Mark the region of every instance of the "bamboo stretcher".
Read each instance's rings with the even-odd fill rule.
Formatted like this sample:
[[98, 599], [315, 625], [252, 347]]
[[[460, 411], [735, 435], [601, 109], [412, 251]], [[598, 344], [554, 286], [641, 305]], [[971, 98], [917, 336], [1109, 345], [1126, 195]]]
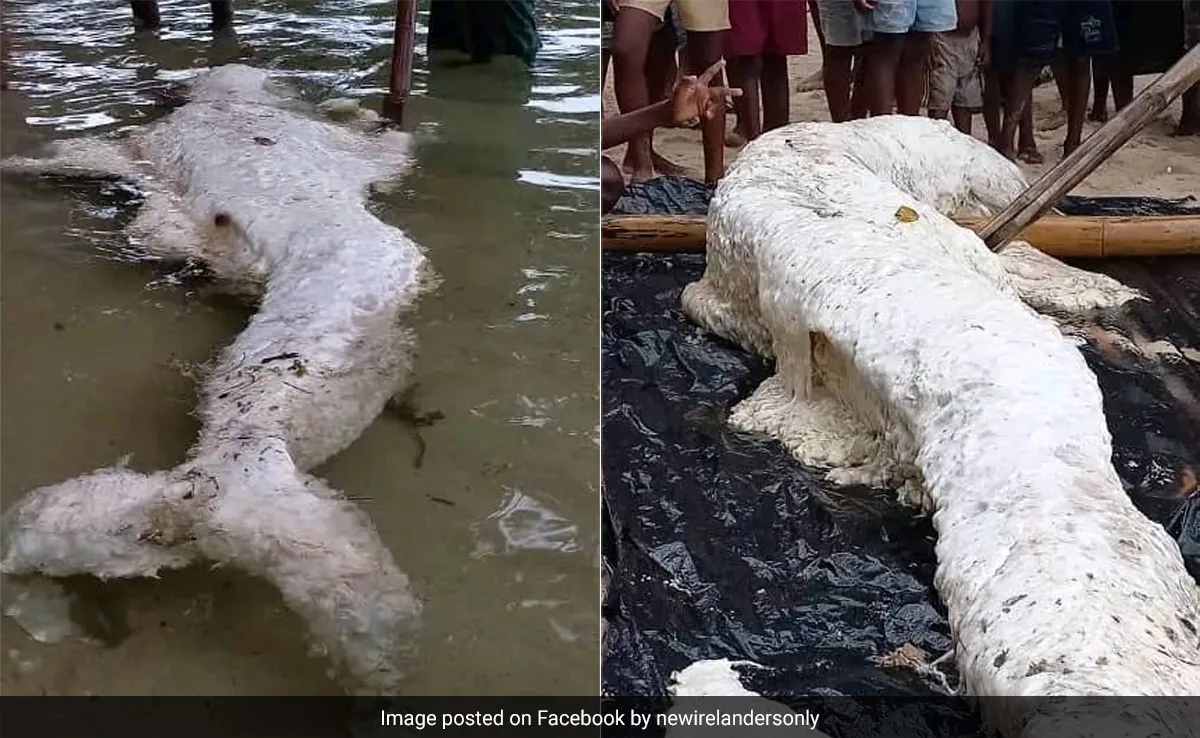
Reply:
[[[1017, 238], [1027, 241], [1048, 255], [1060, 258], [1091, 258], [1200, 255], [1200, 215], [1120, 217], [1104, 216], [1060, 216], [1050, 215], [1035, 221], [1021, 232]], [[706, 216], [631, 215], [627, 216], [607, 216], [602, 219], [602, 246], [605, 251], [659, 252], [704, 252], [707, 224]], [[962, 226], [978, 231], [989, 221], [984, 218], [955, 219]]]

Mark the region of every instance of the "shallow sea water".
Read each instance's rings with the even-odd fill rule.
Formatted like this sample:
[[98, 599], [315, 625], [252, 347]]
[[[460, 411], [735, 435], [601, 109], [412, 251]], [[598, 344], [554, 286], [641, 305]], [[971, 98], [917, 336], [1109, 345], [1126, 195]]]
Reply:
[[[424, 55], [422, 9], [412, 100], [403, 122], [417, 137], [417, 166], [400, 191], [377, 200], [379, 217], [407, 231], [427, 249], [445, 284], [424, 302], [418, 317], [417, 411], [445, 416], [428, 427], [385, 414], [348, 450], [317, 471], [366, 508], [427, 607], [419, 654], [406, 692], [412, 694], [598, 694], [598, 261], [596, 144], [599, 118], [597, 5], [583, 0], [541, 0], [538, 15], [544, 45], [530, 77], [512, 59], [468, 67], [434, 66]], [[4, 181], [0, 186], [0, 500], [6, 507], [28, 490], [112, 463], [128, 453], [138, 469], [168, 468], [181, 461], [196, 432], [191, 364], [203, 362], [240, 330], [250, 311], [213, 295], [198, 280], [139, 261], [120, 229], [136, 211], [136, 198], [102, 185]], [[45, 141], [142, 124], [163, 113], [155, 99], [169, 86], [212, 64], [235, 61], [276, 69], [314, 100], [352, 96], [377, 109], [386, 87], [392, 29], [391, 2], [238, 2], [235, 38], [212, 38], [207, 2], [163, 1], [160, 34], [134, 34], [127, 4], [68, 0], [5, 0], [3, 23], [10, 39], [9, 89], [0, 95], [0, 147], [5, 155], [34, 150]], [[303, 629], [270, 586], [233, 572], [192, 569], [152, 581], [66, 581], [72, 631], [50, 633], [34, 617], [52, 615], [25, 584], [5, 581], [0, 606], [25, 610], [24, 627], [11, 615], [0, 624], [0, 689], [6, 694], [319, 694], [339, 692], [321, 660], [308, 656]]]

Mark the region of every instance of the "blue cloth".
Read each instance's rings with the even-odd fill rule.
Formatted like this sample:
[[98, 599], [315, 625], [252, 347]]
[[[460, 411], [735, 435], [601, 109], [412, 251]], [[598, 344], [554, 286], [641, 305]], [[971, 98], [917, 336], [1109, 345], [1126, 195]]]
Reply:
[[944, 32], [954, 30], [957, 26], [957, 13], [955, 0], [879, 0], [875, 10], [865, 15], [867, 30], [877, 33], [892, 34], [903, 34], [911, 31], [922, 32]]

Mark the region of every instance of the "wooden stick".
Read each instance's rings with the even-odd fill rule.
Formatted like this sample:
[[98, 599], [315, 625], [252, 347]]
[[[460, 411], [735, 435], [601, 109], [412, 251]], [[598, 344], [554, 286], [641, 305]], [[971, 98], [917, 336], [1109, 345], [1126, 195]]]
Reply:
[[[1033, 223], [1018, 235], [1048, 255], [1065, 258], [1095, 258], [1200, 254], [1200, 215], [1185, 216], [1113, 217], [1079, 216], [1048, 216]], [[662, 252], [666, 253], [703, 252], [705, 248], [707, 221], [706, 216], [608, 216], [602, 219], [602, 246], [607, 251]], [[955, 219], [960, 225], [978, 230], [988, 222], [981, 218]]]
[[1032, 186], [979, 231], [979, 235], [991, 249], [996, 250], [1044, 214], [1064, 195], [1076, 186], [1147, 123], [1166, 108], [1172, 101], [1200, 80], [1200, 45], [1197, 45], [1138, 95], [1122, 110], [1082, 143], [1076, 150], [1043, 175]]
[[391, 66], [389, 93], [384, 105], [384, 113], [398, 123], [402, 122], [403, 113], [410, 92], [415, 40], [416, 14], [417, 8], [415, 0], [395, 0], [395, 11], [393, 47]]

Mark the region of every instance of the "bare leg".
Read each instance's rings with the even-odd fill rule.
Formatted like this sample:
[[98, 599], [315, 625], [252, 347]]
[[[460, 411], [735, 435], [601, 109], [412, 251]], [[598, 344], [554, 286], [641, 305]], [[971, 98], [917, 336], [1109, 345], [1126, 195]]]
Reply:
[[[654, 16], [637, 8], [623, 7], [618, 10], [614, 23], [613, 41], [614, 85], [618, 107], [621, 113], [628, 113], [647, 107], [651, 102], [645, 71], [652, 37], [659, 22]], [[629, 142], [626, 157], [626, 169], [633, 180], [646, 180], [654, 176], [649, 135], [637, 137]]]
[[903, 40], [896, 73], [895, 91], [897, 112], [903, 115], [918, 116], [925, 93], [927, 74], [927, 64], [932, 48], [932, 34], [923, 32], [909, 32]]
[[870, 111], [867, 80], [867, 66], [865, 62], [866, 56], [863, 46], [858, 46], [855, 51], [853, 59], [853, 84], [850, 102], [851, 119], [863, 119], [870, 116]]
[[[724, 175], [724, 148], [725, 116], [723, 111], [709, 120], [702, 121], [702, 133], [705, 167], [705, 181], [711, 183], [718, 181]], [[723, 57], [724, 31], [714, 32], [689, 32], [687, 45], [689, 73], [698, 75]]]
[[212, 30], [217, 31], [226, 30], [232, 26], [233, 18], [233, 9], [231, 0], [210, 0], [210, 4], [212, 19]]
[[786, 55], [767, 54], [762, 57], [761, 88], [762, 104], [763, 108], [762, 117], [763, 131], [769, 131], [787, 125], [789, 121], [790, 96], [788, 86], [788, 65]]
[[1002, 99], [1000, 79], [1000, 75], [994, 67], [989, 67], [984, 73], [983, 102], [983, 114], [988, 137], [989, 145], [999, 150], [999, 144], [1002, 126]]
[[[673, 26], [668, 23], [661, 27], [652, 37], [645, 75], [652, 102], [656, 102], [670, 98], [678, 76], [676, 37]], [[687, 176], [687, 169], [667, 159], [654, 150], [653, 133], [649, 134], [650, 158], [653, 170], [666, 176]]]
[[954, 106], [952, 109], [953, 119], [955, 127], [961, 132], [968, 135], [972, 135], [973, 112], [968, 108]]
[[807, 78], [801, 81], [797, 87], [797, 92], [807, 92], [821, 89], [823, 84], [823, 67], [826, 50], [826, 45], [817, 2], [813, 0], [809, 0], [808, 5], [814, 30], [817, 36], [822, 58], [822, 66]]
[[[1107, 121], [1107, 101], [1109, 89], [1111, 65], [1108, 59], [1097, 58], [1092, 60], [1093, 88], [1093, 100], [1091, 110], [1088, 116], [1088, 120], [1102, 123]], [[1116, 99], [1116, 91], [1114, 87], [1114, 102]]]
[[852, 119], [851, 94], [854, 77], [852, 67], [857, 47], [826, 46], [823, 67], [823, 82], [831, 119], [834, 122], [844, 122]]
[[1200, 82], [1185, 92], [1182, 97], [1182, 114], [1178, 126], [1173, 133], [1178, 136], [1191, 136], [1200, 135]]
[[161, 21], [158, 4], [157, 0], [131, 0], [131, 7], [133, 14], [135, 27], [146, 30], [155, 30], [161, 27]]
[[1044, 162], [1044, 158], [1038, 149], [1034, 131], [1032, 96], [1031, 92], [1020, 119], [1018, 133], [1017, 156], [1020, 160], [1034, 164], [1040, 164]]
[[1132, 67], [1122, 55], [1118, 54], [1111, 58], [1104, 60], [1104, 65], [1108, 67], [1115, 111], [1122, 111], [1133, 99], [1133, 80]]
[[1090, 59], [1083, 54], [1073, 54], [1063, 59], [1066, 72], [1065, 84], [1067, 95], [1065, 102], [1067, 114], [1067, 132], [1063, 146], [1064, 157], [1070, 154], [1081, 144], [1082, 131], [1087, 111], [1087, 102], [1089, 93], [1091, 68]]
[[1008, 81], [1004, 90], [1005, 103], [1004, 118], [997, 150], [1010, 159], [1015, 159], [1014, 140], [1018, 127], [1022, 122], [1022, 117], [1031, 106], [1031, 97], [1036, 70], [1024, 63], [1018, 63], [1007, 73]]
[[742, 89], [743, 95], [733, 102], [736, 113], [736, 122], [734, 130], [725, 135], [725, 143], [730, 146], [739, 146], [758, 137], [762, 131], [762, 123], [760, 115], [760, 85], [762, 70], [762, 58], [758, 56], [739, 56], [728, 59], [727, 71], [731, 85]]
[[602, 183], [602, 212], [606, 214], [612, 210], [620, 199], [625, 187], [625, 181], [619, 167], [608, 156], [602, 156]]
[[869, 110], [872, 117], [892, 114], [896, 100], [896, 82], [905, 40], [905, 34], [890, 34], [876, 33], [871, 41], [865, 44], [865, 72], [866, 92]]

